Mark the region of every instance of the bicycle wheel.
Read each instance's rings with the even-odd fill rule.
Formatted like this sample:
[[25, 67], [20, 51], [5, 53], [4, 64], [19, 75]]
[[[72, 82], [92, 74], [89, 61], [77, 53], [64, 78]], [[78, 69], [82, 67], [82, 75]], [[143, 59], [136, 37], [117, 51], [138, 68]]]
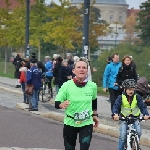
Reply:
[[49, 89], [45, 90], [44, 101], [46, 102], [50, 100], [51, 98], [51, 91], [52, 90]]
[[138, 137], [135, 136], [132, 141], [132, 149], [136, 150], [140, 150]]

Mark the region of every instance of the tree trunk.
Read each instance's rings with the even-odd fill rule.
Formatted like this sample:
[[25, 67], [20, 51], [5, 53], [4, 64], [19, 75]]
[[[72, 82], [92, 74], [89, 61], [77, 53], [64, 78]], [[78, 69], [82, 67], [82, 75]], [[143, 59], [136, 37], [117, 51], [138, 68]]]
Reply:
[[41, 44], [39, 40], [39, 44], [38, 53], [38, 61], [40, 61], [41, 55]]

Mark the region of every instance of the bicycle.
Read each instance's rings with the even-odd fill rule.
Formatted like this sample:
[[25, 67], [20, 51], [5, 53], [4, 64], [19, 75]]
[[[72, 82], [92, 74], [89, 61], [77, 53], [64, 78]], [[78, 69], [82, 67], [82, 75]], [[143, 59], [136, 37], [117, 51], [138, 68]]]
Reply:
[[[50, 100], [52, 97], [51, 89], [47, 88], [47, 83], [50, 82], [44, 75], [43, 80], [43, 82], [39, 92], [39, 95], [40, 95], [41, 95], [41, 101], [44, 102], [50, 101]], [[39, 97], [40, 100], [40, 96], [39, 96]]]
[[139, 141], [138, 132], [137, 134], [135, 127], [134, 129], [134, 125], [133, 125], [135, 121], [139, 120], [139, 122], [144, 121], [145, 121], [144, 117], [120, 117], [119, 120], [127, 122], [127, 127], [128, 125], [127, 132], [127, 141], [125, 147], [125, 149], [123, 150], [141, 150], [139, 146]]

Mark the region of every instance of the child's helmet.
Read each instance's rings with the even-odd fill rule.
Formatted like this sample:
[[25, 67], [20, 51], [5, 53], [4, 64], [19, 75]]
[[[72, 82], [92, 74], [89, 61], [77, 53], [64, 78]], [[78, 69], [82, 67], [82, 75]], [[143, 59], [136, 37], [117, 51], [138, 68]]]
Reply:
[[127, 79], [125, 80], [124, 80], [122, 84], [123, 88], [135, 88], [136, 86], [137, 85], [135, 80], [133, 79]]

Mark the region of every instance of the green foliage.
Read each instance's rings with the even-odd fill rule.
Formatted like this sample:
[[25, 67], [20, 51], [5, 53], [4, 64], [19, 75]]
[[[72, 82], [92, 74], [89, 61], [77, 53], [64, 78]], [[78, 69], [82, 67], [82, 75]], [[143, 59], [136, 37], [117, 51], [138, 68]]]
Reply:
[[7, 72], [5, 75], [4, 73], [3, 69], [4, 71], [4, 62], [0, 62], [0, 67], [1, 73], [0, 71], [0, 76], [7, 77], [14, 78], [14, 76], [15, 68], [13, 64], [9, 62], [9, 63], [6, 64], [7, 68]]
[[140, 30], [140, 32], [139, 36], [143, 42], [145, 46], [146, 45], [149, 44], [150, 38], [150, 18], [149, 20], [150, 16], [150, 0], [147, 0], [147, 1], [141, 4], [140, 9], [141, 9], [139, 13], [138, 14], [138, 19], [137, 17], [138, 25], [137, 24], [136, 29]]
[[139, 75], [146, 77], [150, 82], [150, 75], [149, 77], [150, 71], [150, 67], [148, 65], [150, 62], [149, 56], [150, 54], [150, 50], [149, 52], [150, 47], [142, 47], [124, 44], [122, 44], [115, 50], [107, 51], [106, 49], [101, 56], [100, 56], [98, 60], [94, 59], [95, 60], [91, 60], [92, 64], [92, 66], [97, 68], [97, 72], [94, 72], [93, 75], [93, 81], [97, 83], [98, 86], [102, 86], [103, 80], [103, 75], [105, 68], [107, 64], [106, 60], [108, 56], [112, 56], [114, 53], [118, 53], [120, 57], [120, 62], [124, 56], [127, 55], [133, 56], [133, 60], [135, 63], [137, 67], [137, 73], [141, 74]]

